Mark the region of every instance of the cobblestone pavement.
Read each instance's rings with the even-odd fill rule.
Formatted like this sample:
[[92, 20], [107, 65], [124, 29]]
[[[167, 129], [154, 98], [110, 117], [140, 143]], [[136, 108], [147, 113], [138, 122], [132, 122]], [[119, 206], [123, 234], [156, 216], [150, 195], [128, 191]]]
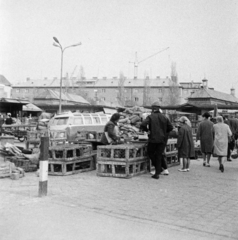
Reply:
[[[231, 162], [225, 162], [225, 172], [221, 173], [218, 169], [218, 163], [216, 159], [212, 159], [210, 168], [202, 166], [202, 159], [191, 161], [190, 172], [177, 172], [179, 166], [171, 167], [169, 176], [161, 176], [159, 180], [152, 179], [149, 173], [134, 177], [130, 179], [124, 179], [96, 176], [96, 171], [87, 172], [68, 176], [49, 176], [48, 183], [48, 196], [43, 198], [37, 197], [39, 180], [34, 173], [27, 173], [25, 178], [17, 180], [12, 180], [8, 178], [0, 179], [0, 232], [4, 239], [66, 239], [65, 236], [72, 236], [67, 239], [203, 239], [238, 239], [238, 159]], [[48, 229], [45, 237], [43, 229]], [[27, 234], [19, 235], [20, 231]], [[66, 235], [61, 233], [63, 228]], [[19, 236], [14, 238], [14, 233]]]

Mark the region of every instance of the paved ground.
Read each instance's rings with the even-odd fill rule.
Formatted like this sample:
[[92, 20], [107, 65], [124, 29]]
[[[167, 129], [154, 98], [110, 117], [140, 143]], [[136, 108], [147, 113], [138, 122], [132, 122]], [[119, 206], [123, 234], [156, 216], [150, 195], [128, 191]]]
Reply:
[[216, 159], [212, 159], [210, 168], [202, 167], [202, 159], [191, 161], [191, 171], [187, 173], [177, 172], [178, 166], [170, 168], [170, 176], [163, 176], [158, 180], [152, 179], [149, 174], [140, 175], [131, 179], [124, 179], [101, 177], [96, 177], [96, 171], [87, 172], [69, 176], [49, 176], [48, 185], [48, 196], [43, 198], [38, 197], [39, 178], [33, 173], [27, 173], [25, 177], [19, 180], [12, 180], [8, 178], [0, 179], [0, 240], [32, 240], [91, 239], [189, 239], [221, 239], [238, 239], [238, 159], [225, 163], [225, 173], [220, 173]]

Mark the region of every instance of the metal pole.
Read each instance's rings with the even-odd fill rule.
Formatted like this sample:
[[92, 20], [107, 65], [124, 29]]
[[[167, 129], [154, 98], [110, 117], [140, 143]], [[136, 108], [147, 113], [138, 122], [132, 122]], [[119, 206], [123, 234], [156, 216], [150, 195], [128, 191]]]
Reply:
[[62, 82], [63, 78], [62, 80], [63, 68], [63, 55], [64, 51], [61, 47], [61, 70], [60, 85], [60, 92], [59, 107], [59, 113], [61, 113], [62, 109], [62, 103], [61, 105], [62, 97]]

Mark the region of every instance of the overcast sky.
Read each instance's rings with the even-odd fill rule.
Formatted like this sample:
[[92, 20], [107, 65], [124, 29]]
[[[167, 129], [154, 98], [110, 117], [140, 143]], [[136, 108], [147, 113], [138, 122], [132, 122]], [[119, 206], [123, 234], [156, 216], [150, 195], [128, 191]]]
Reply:
[[[147, 74], [153, 78], [157, 76], [163, 77], [170, 76], [171, 70], [171, 62], [176, 62], [178, 76], [180, 82], [193, 81], [201, 81], [205, 76], [208, 80], [209, 87], [228, 93], [232, 85], [238, 90], [238, 0], [233, 0], [0, 0], [0, 74], [4, 75], [11, 83], [22, 82], [28, 77], [35, 79], [60, 77], [60, 49], [53, 46], [53, 36], [57, 37], [63, 47], [82, 41], [82, 46], [67, 49], [64, 54], [64, 74], [78, 76], [81, 65], [87, 78], [96, 77], [111, 77], [118, 76], [121, 71], [128, 77], [134, 77], [134, 70], [133, 63], [128, 62], [135, 62], [135, 51], [138, 55], [138, 62], [152, 55], [156, 55], [140, 63], [138, 69], [138, 75], [141, 79]], [[157, 54], [156, 53], [169, 47], [169, 49]]]

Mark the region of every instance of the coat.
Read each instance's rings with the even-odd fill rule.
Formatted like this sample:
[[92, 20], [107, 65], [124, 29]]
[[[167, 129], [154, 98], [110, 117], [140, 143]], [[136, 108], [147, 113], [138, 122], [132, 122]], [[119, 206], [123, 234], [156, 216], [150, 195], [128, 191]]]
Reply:
[[200, 140], [201, 150], [201, 152], [206, 153], [212, 153], [214, 140], [214, 133], [213, 124], [210, 120], [206, 119], [200, 123], [198, 127], [197, 135], [196, 136], [197, 140]]
[[110, 144], [107, 139], [106, 134], [111, 138], [113, 142], [116, 142], [121, 138], [117, 136], [118, 129], [116, 129], [116, 123], [115, 123], [111, 121], [110, 121], [105, 125], [104, 130], [104, 132], [101, 139], [101, 143], [105, 144], [106, 145]]
[[148, 142], [153, 143], [161, 143], [166, 144], [168, 137], [168, 133], [173, 130], [173, 127], [169, 120], [166, 116], [159, 112], [153, 112], [151, 115], [147, 116], [145, 120], [142, 123], [140, 127], [143, 131], [149, 132], [148, 137], [149, 137]]
[[228, 138], [232, 136], [232, 133], [229, 126], [227, 124], [223, 123], [216, 123], [218, 124], [214, 124], [213, 128], [214, 128], [215, 135], [214, 144], [214, 154], [216, 154], [218, 156], [227, 156], [228, 146]]
[[193, 139], [192, 132], [192, 128], [186, 124], [183, 124], [180, 128], [178, 134], [177, 144], [178, 152], [179, 157], [186, 158], [196, 157], [195, 156], [194, 144]]

